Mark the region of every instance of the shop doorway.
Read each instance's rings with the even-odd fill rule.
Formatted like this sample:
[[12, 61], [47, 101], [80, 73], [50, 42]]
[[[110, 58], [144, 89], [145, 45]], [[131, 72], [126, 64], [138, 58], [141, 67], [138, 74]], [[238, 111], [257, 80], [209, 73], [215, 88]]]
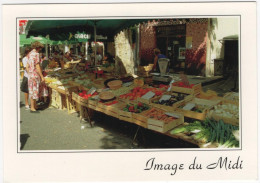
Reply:
[[182, 25], [162, 26], [156, 28], [157, 47], [160, 49], [162, 54], [166, 55], [166, 57], [170, 59], [170, 69], [172, 69], [177, 70], [181, 68], [182, 64], [182, 61], [184, 64], [185, 60], [185, 55], [183, 58], [180, 54], [182, 50], [185, 50], [186, 45], [186, 26], [187, 25], [183, 24]]

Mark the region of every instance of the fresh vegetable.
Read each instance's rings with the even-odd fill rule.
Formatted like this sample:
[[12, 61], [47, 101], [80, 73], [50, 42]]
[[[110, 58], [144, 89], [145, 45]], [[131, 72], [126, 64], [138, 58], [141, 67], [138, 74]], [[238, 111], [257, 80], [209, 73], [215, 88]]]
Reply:
[[171, 94], [171, 98], [168, 100], [160, 100], [162, 101], [156, 100], [152, 101], [153, 103], [162, 105], [171, 106], [175, 103], [180, 101], [184, 99], [187, 94], [180, 93], [176, 92], [172, 92]]
[[89, 99], [91, 96], [94, 96], [98, 94], [96, 91], [93, 95], [89, 94], [88, 95], [86, 90], [82, 90], [79, 94], [79, 96], [85, 99]]
[[209, 142], [213, 143], [214, 142], [218, 142], [220, 147], [238, 147], [240, 142], [236, 140], [233, 134], [233, 130], [238, 130], [238, 127], [233, 125], [224, 123], [222, 120], [217, 121], [211, 120], [207, 118], [207, 119], [202, 122], [198, 121], [196, 121], [185, 126], [178, 127], [174, 129], [169, 133], [173, 134], [184, 133], [188, 133], [192, 134], [195, 130], [197, 132], [192, 135], [193, 139], [204, 143]]
[[140, 113], [144, 111], [149, 109], [149, 106], [146, 104], [144, 104], [140, 102], [138, 104], [134, 104], [134, 105], [127, 104], [123, 109], [123, 111], [138, 113]]
[[132, 89], [130, 93], [124, 94], [119, 96], [120, 98], [125, 99], [134, 100], [138, 98], [143, 96], [144, 95], [148, 92], [150, 91], [154, 92], [156, 96], [160, 96], [164, 93], [162, 91], [155, 88], [146, 88], [136, 87]]
[[148, 117], [149, 118], [153, 118], [157, 120], [160, 120], [165, 122], [169, 122], [175, 120], [176, 118], [169, 116], [168, 117], [165, 113], [165, 111], [155, 108], [153, 108], [151, 109], [146, 112], [145, 112], [144, 116]]

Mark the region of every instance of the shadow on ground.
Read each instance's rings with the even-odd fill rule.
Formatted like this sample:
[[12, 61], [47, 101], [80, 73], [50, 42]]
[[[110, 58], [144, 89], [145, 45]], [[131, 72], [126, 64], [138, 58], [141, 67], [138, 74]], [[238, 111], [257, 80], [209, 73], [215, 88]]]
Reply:
[[20, 108], [25, 106], [25, 104], [22, 104], [24, 103], [20, 101]]
[[[156, 149], [165, 148], [197, 148], [197, 146], [186, 142], [181, 140], [174, 139], [168, 136], [140, 127], [139, 130], [137, 125], [122, 121], [98, 112], [92, 117], [95, 119], [95, 125], [102, 128], [106, 130], [107, 135], [101, 140], [103, 144], [102, 149], [118, 149], [118, 147], [122, 147], [126, 149], [153, 149], [158, 148]], [[136, 135], [135, 141], [134, 139], [135, 133]], [[138, 129], [138, 133], [136, 133]]]
[[20, 142], [21, 144], [20, 149], [21, 151], [24, 147], [29, 137], [30, 137], [29, 134], [21, 134], [20, 137]]

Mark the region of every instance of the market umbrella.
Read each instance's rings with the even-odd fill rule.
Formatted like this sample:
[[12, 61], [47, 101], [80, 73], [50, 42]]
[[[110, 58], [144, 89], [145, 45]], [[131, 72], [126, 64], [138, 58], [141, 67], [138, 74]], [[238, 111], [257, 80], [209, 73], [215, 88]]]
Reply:
[[20, 36], [19, 34], [19, 43], [21, 47], [25, 46], [30, 45], [32, 41], [31, 38], [26, 38], [26, 35], [25, 34], [21, 34]]

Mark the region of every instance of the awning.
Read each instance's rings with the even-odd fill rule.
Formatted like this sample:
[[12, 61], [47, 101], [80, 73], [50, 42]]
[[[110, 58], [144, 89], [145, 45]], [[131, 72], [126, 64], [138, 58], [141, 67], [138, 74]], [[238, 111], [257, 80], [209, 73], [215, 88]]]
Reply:
[[30, 44], [36, 41], [38, 41], [43, 44], [50, 44], [52, 41], [44, 37], [39, 36], [37, 37], [32, 36], [28, 38], [25, 37], [27, 36], [23, 34], [22, 33], [19, 37], [20, 46], [32, 45]]
[[[85, 32], [86, 34], [90, 34], [94, 35], [94, 26], [96, 26], [96, 34], [99, 35], [106, 36], [111, 39], [115, 35], [122, 30], [131, 27], [140, 23], [144, 23], [153, 20], [151, 19], [104, 19], [102, 20], [29, 20], [26, 29], [27, 37], [32, 36], [40, 36], [38, 35], [44, 36], [49, 35], [51, 40], [68, 40], [70, 33]], [[91, 38], [94, 39], [94, 37]]]

